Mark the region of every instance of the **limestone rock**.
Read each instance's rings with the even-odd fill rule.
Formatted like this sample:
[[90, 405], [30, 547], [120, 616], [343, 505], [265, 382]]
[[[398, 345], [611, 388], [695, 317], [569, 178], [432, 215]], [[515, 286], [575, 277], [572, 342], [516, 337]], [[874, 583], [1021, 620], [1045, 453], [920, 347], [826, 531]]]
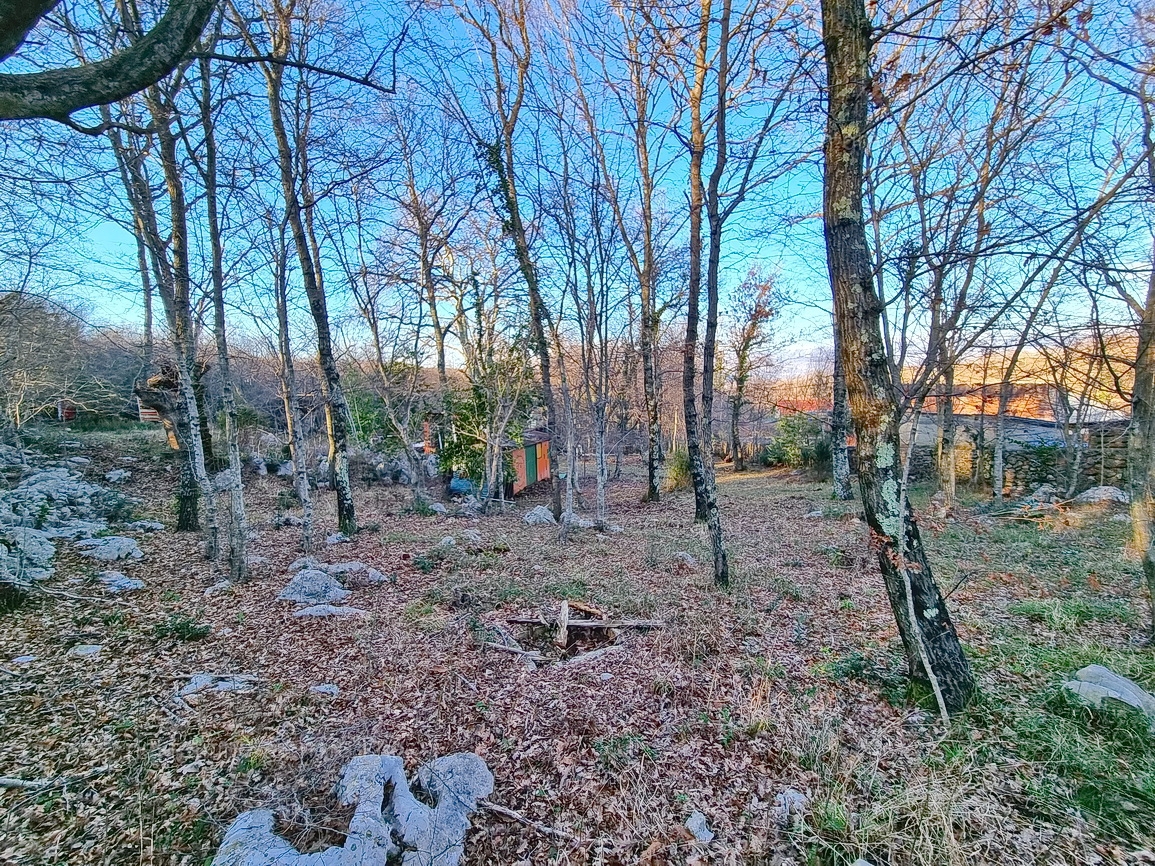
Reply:
[[116, 593], [132, 591], [145, 588], [145, 583], [141, 580], [134, 578], [129, 578], [121, 572], [112, 570], [99, 573], [98, 578], [110, 592]]
[[344, 844], [315, 854], [302, 854], [273, 832], [274, 819], [271, 810], [257, 810], [243, 813], [229, 826], [212, 866], [383, 866], [387, 861], [407, 866], [458, 866], [464, 852], [464, 838], [477, 802], [493, 791], [493, 776], [480, 758], [468, 752], [438, 759], [420, 768], [413, 784], [431, 793], [437, 806], [429, 807], [416, 798], [405, 776], [401, 757], [366, 755], [354, 758], [346, 765], [335, 793], [342, 804], [356, 806]]
[[428, 505], [430, 511], [440, 516], [445, 516], [448, 512], [448, 508], [443, 503], [437, 502], [433, 502]]
[[[9, 529], [3, 536], [8, 545], [0, 544], [0, 551], [8, 552], [12, 560], [11, 569], [26, 581], [44, 580], [53, 573], [52, 561], [56, 553], [56, 548], [45, 531], [16, 526]], [[7, 548], [11, 545], [10, 554]]]
[[456, 541], [453, 536], [445, 536], [439, 541], [438, 546], [445, 547], [456, 547]]
[[293, 617], [299, 617], [362, 616], [367, 614], [366, 610], [347, 606], [336, 606], [328, 604], [317, 604], [295, 611]]
[[697, 569], [699, 565], [698, 561], [690, 554], [684, 551], [678, 551], [670, 558], [675, 560], [678, 565], [687, 569]]
[[694, 811], [685, 823], [686, 829], [700, 842], [707, 843], [713, 840], [715, 835], [709, 828], [705, 815], [699, 811]]
[[482, 544], [482, 537], [479, 531], [472, 529], [466, 529], [460, 533], [462, 540], [469, 545], [477, 546]]
[[103, 645], [89, 644], [75, 646], [69, 650], [69, 655], [81, 657], [89, 657], [97, 654], [103, 649]]
[[783, 827], [788, 826], [806, 810], [809, 805], [809, 798], [803, 793], [792, 788], [786, 788], [775, 797], [773, 809], [774, 816], [778, 824]]
[[203, 593], [207, 598], [229, 590], [233, 587], [233, 583], [227, 579], [223, 579], [206, 588]]
[[1126, 504], [1130, 502], [1130, 498], [1128, 494], [1119, 488], [1111, 486], [1097, 486], [1089, 489], [1075, 497], [1075, 502], [1081, 504], [1096, 504], [1113, 503]]
[[93, 537], [108, 530], [107, 521], [100, 519], [90, 520], [75, 518], [67, 521], [57, 526], [46, 528], [43, 532], [45, 537], [53, 539], [79, 540]]
[[556, 521], [551, 511], [546, 506], [538, 506], [525, 514], [524, 519], [527, 524], [532, 525], [556, 525]]
[[15, 657], [11, 659], [11, 664], [22, 665], [29, 664], [37, 659], [37, 656], [32, 654], [26, 654]]
[[130, 471], [123, 469], [115, 469], [106, 473], [105, 476], [106, 481], [116, 484], [122, 483], [128, 479], [131, 475]]
[[333, 545], [350, 542], [351, 540], [348, 535], [342, 532], [337, 532], [326, 537], [326, 545]]
[[308, 690], [312, 693], [332, 697], [337, 697], [339, 693], [339, 688], [336, 684], [329, 683], [311, 686]]
[[571, 511], [563, 512], [562, 521], [570, 527], [580, 529], [591, 529], [595, 527], [595, 521], [580, 517]]
[[90, 458], [79, 456], [74, 456], [76, 457], [69, 458], [67, 462], [73, 466], [82, 467], [89, 465], [91, 462]]
[[319, 567], [329, 574], [336, 577], [364, 572], [367, 568], [365, 564], [359, 561], [351, 561], [347, 562], [337, 563], [321, 566]]
[[342, 601], [350, 595], [349, 591], [342, 588], [340, 584], [326, 572], [318, 569], [305, 569], [296, 574], [285, 589], [278, 596], [278, 600], [304, 604], [324, 604]]
[[289, 567], [289, 572], [293, 574], [306, 569], [315, 569], [324, 570], [324, 566], [314, 557], [310, 555], [301, 557], [294, 561]]
[[140, 520], [127, 524], [127, 528], [133, 531], [152, 532], [165, 530], [164, 524], [158, 521], [144, 520]]
[[1064, 684], [1065, 689], [1092, 707], [1101, 708], [1106, 701], [1118, 702], [1137, 710], [1146, 716], [1153, 732], [1155, 732], [1155, 697], [1133, 681], [1117, 674], [1102, 666], [1093, 664], [1085, 667], [1076, 672], [1072, 680]]
[[1048, 483], [1043, 483], [1036, 488], [1032, 493], [1023, 500], [1024, 504], [1045, 504], [1057, 502], [1062, 499], [1059, 489], [1053, 485]]
[[819, 519], [823, 517], [823, 511], [820, 509], [816, 509], [809, 512], [804, 515], [804, 519], [812, 520], [815, 519]]
[[241, 674], [222, 674], [198, 673], [191, 676], [189, 683], [182, 687], [178, 693], [180, 697], [185, 698], [193, 697], [207, 691], [222, 693], [232, 692], [241, 693], [251, 692], [255, 689], [256, 676]]
[[82, 540], [75, 545], [81, 555], [103, 561], [111, 562], [129, 558], [136, 559], [141, 559], [144, 555], [135, 540], [127, 537], [110, 536], [106, 537]]

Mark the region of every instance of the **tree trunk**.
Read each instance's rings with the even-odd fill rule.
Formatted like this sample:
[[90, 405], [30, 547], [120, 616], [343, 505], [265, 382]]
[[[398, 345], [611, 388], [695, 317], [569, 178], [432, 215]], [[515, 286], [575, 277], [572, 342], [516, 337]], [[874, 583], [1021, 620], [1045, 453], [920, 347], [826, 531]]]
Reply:
[[1010, 380], [1010, 370], [1000, 383], [999, 390], [999, 397], [996, 412], [992, 464], [992, 492], [995, 500], [1001, 503], [1004, 497], [1005, 475], [1005, 419], [1012, 393], [1013, 386]]
[[688, 176], [689, 184], [689, 269], [687, 291], [687, 310], [682, 362], [683, 418], [686, 435], [686, 447], [695, 500], [695, 521], [705, 522], [707, 518], [706, 476], [698, 411], [697, 381], [696, 383], [699, 315], [702, 275], [702, 220], [705, 201], [705, 191], [702, 179], [702, 169], [705, 147], [705, 136], [702, 118], [702, 100], [708, 64], [707, 57], [711, 4], [711, 0], [700, 0], [700, 21], [694, 59], [694, 72], [688, 99], [691, 120], [688, 142], [690, 156]]
[[943, 391], [939, 404], [941, 440], [938, 469], [939, 473], [940, 488], [948, 505], [953, 504], [956, 494], [956, 450], [955, 445], [956, 427], [953, 403], [954, 377], [954, 365], [947, 363], [943, 380]]
[[1131, 498], [1132, 546], [1140, 557], [1151, 604], [1150, 637], [1155, 642], [1155, 269], [1149, 279], [1143, 314], [1139, 324], [1132, 401], [1132, 415], [1128, 435], [1128, 470]]
[[[349, 476], [348, 453], [351, 435], [350, 412], [344, 396], [333, 348], [326, 301], [307, 231], [294, 175], [294, 155], [286, 132], [281, 103], [282, 67], [267, 63], [264, 68], [266, 78], [272, 130], [276, 141], [283, 196], [285, 200], [286, 216], [300, 264], [302, 280], [316, 329], [322, 393], [325, 403], [326, 426], [329, 446], [329, 462], [331, 482], [336, 494], [338, 529], [347, 535], [355, 534], [357, 528], [352, 487]], [[282, 37], [287, 47], [288, 36], [286, 32]], [[287, 32], [288, 23], [280, 23]]]
[[278, 323], [278, 346], [281, 364], [280, 375], [290, 454], [294, 470], [294, 485], [302, 510], [302, 550], [307, 554], [313, 551], [313, 510], [307, 465], [308, 457], [297, 406], [297, 393], [287, 310], [287, 247], [284, 241], [284, 228], [282, 224], [275, 252], [274, 277]]
[[881, 328], [882, 306], [874, 288], [863, 214], [863, 178], [870, 86], [870, 26], [863, 0], [822, 0], [822, 22], [827, 71], [828, 112], [824, 154], [824, 232], [835, 313], [835, 322], [858, 445], [859, 474], [865, 516], [877, 548], [881, 569], [913, 679], [929, 680], [946, 711], [957, 712], [969, 702], [976, 684], [945, 604], [934, 580], [906, 494], [900, 457], [899, 413]]
[[214, 316], [214, 332], [225, 419], [225, 432], [230, 479], [229, 488], [230, 507], [229, 550], [230, 579], [235, 583], [243, 582], [247, 576], [246, 551], [248, 528], [243, 491], [242, 469], [237, 422], [238, 416], [233, 382], [231, 374], [226, 327], [224, 297], [223, 249], [218, 211], [215, 124], [212, 108], [210, 64], [206, 58], [200, 61], [201, 83], [201, 118], [205, 149], [204, 176], [208, 227], [211, 249], [211, 270]]
[[[216, 561], [219, 548], [218, 530], [214, 492], [207, 472], [201, 428], [202, 414], [196, 395], [196, 348], [192, 325], [188, 251], [187, 208], [181, 171], [176, 152], [176, 142], [170, 127], [171, 117], [157, 88], [151, 88], [147, 102], [154, 124], [159, 145], [160, 159], [170, 204], [171, 228], [169, 251], [172, 282], [170, 289], [162, 298], [166, 304], [172, 339], [178, 391], [187, 416], [186, 440], [181, 444], [185, 449], [189, 472], [204, 501], [205, 513], [205, 554], [208, 559]], [[191, 486], [182, 478], [182, 505]]]
[[594, 422], [595, 454], [597, 474], [596, 497], [596, 518], [598, 527], [604, 529], [607, 522], [607, 500], [608, 466], [606, 448], [607, 402], [604, 397], [598, 400], [594, 407]]
[[731, 417], [730, 444], [732, 456], [733, 469], [734, 473], [744, 472], [746, 468], [745, 460], [740, 439], [740, 418], [742, 403], [740, 395], [736, 392], [731, 402]]
[[833, 484], [833, 494], [837, 500], [848, 501], [853, 499], [853, 491], [848, 442], [851, 424], [850, 410], [847, 393], [845, 370], [838, 340], [836, 328], [831, 423], [831, 437]]

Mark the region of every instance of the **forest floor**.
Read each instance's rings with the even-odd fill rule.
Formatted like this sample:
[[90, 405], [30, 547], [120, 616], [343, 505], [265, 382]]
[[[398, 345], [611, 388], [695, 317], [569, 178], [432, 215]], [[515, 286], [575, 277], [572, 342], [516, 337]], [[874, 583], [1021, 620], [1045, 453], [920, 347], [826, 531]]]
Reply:
[[[574, 838], [566, 842], [487, 810], [476, 813], [466, 844], [467, 864], [840, 864], [864, 857], [875, 864], [1030, 864], [1155, 863], [1155, 743], [1128, 717], [1092, 715], [1062, 698], [1062, 677], [1093, 661], [1155, 688], [1155, 652], [1141, 641], [1147, 614], [1135, 566], [1119, 554], [1128, 526], [1100, 511], [993, 517], [962, 507], [949, 518], [922, 514], [926, 542], [981, 685], [977, 704], [944, 731], [935, 713], [906, 692], [893, 617], [854, 504], [832, 503], [829, 486], [792, 473], [719, 469], [719, 496], [737, 574], [730, 592], [712, 588], [706, 540], [685, 491], [642, 505], [640, 468], [629, 466], [610, 491], [611, 520], [621, 532], [578, 531], [562, 546], [555, 527], [526, 526], [521, 514], [544, 497], [521, 497], [511, 513], [472, 519], [408, 514], [402, 492], [385, 486], [358, 490], [359, 519], [368, 529], [317, 554], [325, 562], [359, 560], [397, 578], [396, 582], [355, 588], [347, 603], [369, 611], [366, 617], [303, 619], [277, 597], [299, 552], [297, 530], [272, 528], [290, 479], [248, 478], [247, 497], [256, 534], [250, 553], [264, 557], [246, 584], [206, 597], [213, 582], [194, 535], [163, 532], [138, 536], [146, 558], [115, 566], [147, 587], [111, 596], [95, 578], [96, 569], [62, 545], [50, 591], [0, 616], [0, 776], [52, 780], [39, 790], [0, 787], [0, 864], [205, 864], [230, 821], [244, 808], [273, 807], [284, 832], [304, 851], [339, 842], [344, 816], [331, 795], [344, 761], [366, 752], [403, 755], [408, 767], [460, 750], [479, 753], [497, 777], [491, 801]], [[618, 650], [592, 660], [527, 666], [520, 657], [483, 646], [499, 626], [511, 627], [527, 647], [550, 649], [508, 619], [557, 612], [563, 600], [593, 605], [615, 618], [659, 619], [662, 628], [619, 630]], [[144, 500], [137, 516], [171, 522], [175, 474], [160, 442], [135, 434], [85, 436], [86, 475], [99, 483], [122, 455], [137, 455], [126, 491]], [[198, 671], [256, 676], [250, 693], [207, 694], [190, 707], [173, 696]], [[783, 827], [775, 797], [790, 788], [806, 795], [807, 807]], [[704, 812], [715, 839], [698, 843], [683, 825], [693, 810]], [[334, 531], [331, 496], [318, 496], [324, 531]], [[104, 646], [94, 657], [68, 654], [81, 643]], [[322, 682], [339, 686], [336, 698], [309, 691]], [[480, 532], [480, 545], [460, 539], [466, 528]]]

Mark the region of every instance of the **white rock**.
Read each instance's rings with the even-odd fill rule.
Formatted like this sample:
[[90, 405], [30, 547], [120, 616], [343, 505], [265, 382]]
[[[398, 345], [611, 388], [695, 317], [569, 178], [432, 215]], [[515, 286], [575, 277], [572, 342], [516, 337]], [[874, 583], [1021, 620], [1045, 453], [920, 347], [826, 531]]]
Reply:
[[37, 659], [37, 655], [28, 654], [24, 655], [18, 656], [11, 659], [11, 664], [22, 665], [29, 664]]
[[209, 597], [229, 590], [233, 587], [233, 583], [228, 578], [215, 583], [204, 590], [204, 596]]
[[84, 657], [94, 656], [102, 650], [102, 645], [90, 644], [85, 645], [78, 645], [69, 650], [69, 655]]
[[351, 561], [320, 566], [321, 569], [334, 576], [339, 576], [351, 574], [358, 574], [366, 570], [367, 566], [363, 563], [359, 561]]
[[274, 814], [268, 810], [247, 811], [238, 816], [229, 827], [213, 862], [214, 866], [382, 866], [387, 862], [410, 866], [458, 866], [463, 855], [465, 835], [478, 801], [493, 792], [493, 776], [480, 758], [470, 752], [437, 759], [419, 769], [413, 784], [429, 792], [437, 806], [429, 807], [412, 795], [401, 758], [393, 756], [365, 755], [354, 758], [345, 767], [335, 793], [342, 804], [355, 807], [343, 847], [332, 847], [314, 854], [301, 854], [274, 831]]
[[91, 462], [90, 458], [79, 456], [69, 458], [67, 462], [78, 467], [88, 466]]
[[105, 571], [98, 574], [98, 578], [106, 587], [111, 592], [116, 593], [132, 591], [145, 588], [145, 583], [141, 580], [134, 578], [130, 578], [118, 571]]
[[158, 521], [140, 520], [127, 524], [128, 529], [134, 531], [152, 532], [165, 530], [164, 524]]
[[786, 788], [774, 798], [773, 814], [778, 824], [784, 827], [788, 825], [805, 811], [809, 804], [809, 798], [803, 793], [792, 788]]
[[1089, 665], [1076, 672], [1072, 680], [1063, 685], [1066, 690], [1091, 706], [1098, 708], [1111, 701], [1121, 703], [1137, 710], [1146, 716], [1153, 732], [1155, 732], [1155, 697], [1133, 681], [1119, 675], [1100, 665]]
[[189, 697], [208, 691], [225, 693], [230, 692], [242, 693], [254, 691], [256, 676], [241, 674], [224, 674], [198, 673], [193, 675], [188, 683], [177, 693], [182, 697]]
[[132, 475], [128, 470], [122, 469], [115, 469], [105, 473], [105, 478], [108, 482], [116, 484], [122, 483]]
[[306, 604], [329, 603], [341, 601], [349, 596], [350, 592], [341, 587], [339, 583], [326, 572], [314, 569], [305, 569], [296, 574], [285, 589], [278, 596], [278, 600]]
[[443, 503], [437, 502], [429, 503], [429, 510], [438, 515], [444, 516], [448, 513], [448, 509]]
[[312, 693], [333, 697], [337, 697], [339, 693], [339, 688], [337, 685], [330, 683], [320, 684], [309, 687], [309, 691]]
[[524, 515], [524, 521], [530, 525], [556, 525], [556, 521], [552, 513], [547, 507], [539, 505]]
[[306, 569], [312, 569], [323, 570], [324, 566], [314, 557], [310, 555], [298, 558], [289, 567], [289, 572], [294, 573]]
[[345, 606], [336, 606], [328, 604], [317, 604], [293, 612], [293, 617], [325, 617], [336, 616], [340, 617], [351, 616], [361, 616], [366, 615], [366, 611], [358, 608]]
[[135, 559], [141, 559], [144, 555], [134, 538], [110, 536], [99, 538], [81, 540], [75, 545], [81, 555], [109, 562], [130, 558]]
[[350, 542], [351, 540], [344, 532], [337, 532], [326, 537], [326, 545], [333, 545]]
[[809, 512], [804, 515], [804, 519], [819, 519], [823, 517], [823, 511], [820, 509], [816, 509]]
[[462, 540], [467, 544], [475, 546], [482, 544], [482, 537], [479, 531], [472, 529], [466, 529], [460, 533]]
[[707, 843], [713, 840], [715, 835], [709, 828], [705, 815], [699, 811], [694, 811], [685, 823], [687, 830], [700, 842]]
[[1075, 497], [1075, 502], [1082, 504], [1096, 504], [1112, 502], [1125, 504], [1131, 502], [1128, 494], [1119, 488], [1111, 486], [1097, 486], [1089, 489]]
[[444, 536], [438, 544], [443, 547], [456, 547], [456, 540], [451, 536]]

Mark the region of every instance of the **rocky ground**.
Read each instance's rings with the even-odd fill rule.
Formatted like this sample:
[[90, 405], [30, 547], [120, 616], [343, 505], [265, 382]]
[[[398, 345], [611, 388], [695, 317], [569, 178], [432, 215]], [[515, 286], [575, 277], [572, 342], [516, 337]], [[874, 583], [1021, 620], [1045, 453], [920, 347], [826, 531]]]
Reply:
[[[524, 497], [509, 514], [479, 517], [411, 513], [401, 489], [376, 485], [357, 494], [363, 531], [302, 561], [285, 478], [271, 475], [246, 479], [254, 532], [251, 581], [231, 587], [200, 557], [197, 537], [149, 527], [171, 524], [176, 474], [163, 447], [136, 434], [41, 442], [60, 478], [117, 492], [96, 514], [40, 515], [40, 533], [79, 519], [106, 522], [50, 541], [56, 553], [25, 602], [0, 615], [0, 860], [13, 864], [199, 864], [209, 862], [230, 822], [244, 809], [271, 808], [280, 831], [305, 852], [340, 842], [350, 814], [332, 795], [343, 766], [356, 754], [401, 755], [409, 771], [440, 756], [471, 751], [484, 759], [495, 778], [492, 804], [473, 817], [464, 862], [474, 864], [851, 863], [1154, 863], [1155, 769], [1149, 732], [1125, 715], [1092, 713], [1066, 698], [1060, 685], [1075, 669], [1094, 662], [1155, 688], [1155, 658], [1140, 640], [1145, 616], [1135, 567], [1118, 554], [1127, 527], [1106, 503], [1080, 508], [1048, 501], [990, 514], [925, 506], [923, 518], [932, 555], [982, 684], [977, 706], [946, 731], [904, 691], [892, 616], [855, 509], [830, 502], [829, 486], [778, 472], [718, 476], [738, 578], [728, 594], [711, 587], [705, 539], [685, 492], [642, 506], [636, 466], [610, 490], [614, 532], [579, 529], [561, 546], [554, 526], [527, 524], [523, 516], [542, 500]], [[556, 634], [563, 603], [574, 618], [608, 617], [622, 626]], [[335, 530], [330, 500], [320, 495], [322, 538]], [[13, 469], [6, 474], [11, 492], [31, 476]]]

